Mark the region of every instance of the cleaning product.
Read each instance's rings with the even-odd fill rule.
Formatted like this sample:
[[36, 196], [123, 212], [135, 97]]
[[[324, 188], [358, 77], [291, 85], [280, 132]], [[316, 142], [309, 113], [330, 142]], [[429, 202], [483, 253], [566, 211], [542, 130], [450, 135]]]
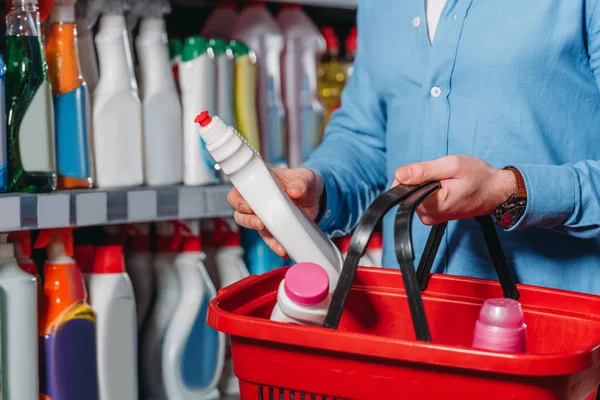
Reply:
[[1, 306], [0, 317], [1, 321], [0, 334], [2, 338], [1, 346], [1, 376], [2, 382], [0, 394], [0, 398], [9, 399], [37, 400], [39, 395], [38, 364], [37, 319], [37, 299], [36, 278], [19, 267], [15, 258], [13, 245], [7, 242], [8, 234], [4, 233], [0, 235], [0, 280]]
[[[351, 240], [351, 236], [343, 236], [337, 240], [338, 242], [338, 247], [344, 259], [347, 257], [349, 247]], [[367, 251], [360, 259], [358, 265], [361, 266], [375, 266], [374, 262], [370, 257]]]
[[220, 0], [218, 5], [214, 9], [204, 24], [201, 31], [201, 36], [206, 37], [213, 37], [225, 40], [231, 39], [231, 30], [237, 16], [237, 13], [235, 8], [235, 4], [233, 0]]
[[233, 51], [225, 40], [217, 38], [211, 38], [208, 43], [209, 47], [213, 50], [216, 62], [217, 74], [217, 98], [216, 113], [222, 117], [223, 121], [229, 125], [236, 126], [234, 110], [234, 74]]
[[44, 266], [43, 307], [39, 316], [39, 328], [41, 356], [42, 361], [40, 394], [42, 398], [55, 400], [98, 399], [98, 390], [96, 352], [96, 325], [95, 314], [86, 302], [86, 292], [81, 274], [73, 258], [73, 238], [71, 229], [42, 230], [35, 244], [35, 248], [47, 248], [48, 258]]
[[[101, 10], [100, 7], [102, 1], [94, 0], [77, 0], [76, 6], [77, 45], [82, 76], [87, 85], [90, 96], [88, 99], [89, 106], [92, 104], [91, 98], [93, 95], [99, 79], [99, 75], [97, 57], [92, 28], [98, 19]], [[88, 115], [91, 117], [91, 107]], [[89, 128], [91, 132], [91, 122]]]
[[244, 250], [244, 261], [247, 266], [250, 273], [255, 275], [259, 275], [272, 270], [286, 265], [286, 260], [272, 250], [261, 237], [258, 231], [252, 229], [240, 228], [241, 243]]
[[373, 266], [379, 267], [383, 267], [382, 258], [382, 246], [383, 242], [382, 237], [382, 232], [374, 232], [368, 245], [366, 253], [366, 257], [367, 255], [371, 261]]
[[136, 46], [141, 70], [143, 93], [144, 160], [145, 181], [149, 185], [169, 185], [180, 183], [183, 178], [183, 165], [181, 155], [183, 151], [183, 130], [182, 109], [172, 72], [167, 39], [166, 24], [163, 16], [170, 12], [169, 2], [165, 0], [156, 0], [137, 4], [143, 4], [143, 16], [136, 41]]
[[119, 187], [139, 185], [143, 183], [142, 139], [142, 107], [138, 95], [138, 90], [133, 68], [133, 64], [123, 10], [122, 0], [105, 0], [98, 33], [95, 38], [100, 66], [100, 79], [94, 93], [93, 127], [96, 170], [96, 183], [98, 187]]
[[81, 74], [77, 45], [77, 29], [75, 23], [75, 0], [55, 0], [55, 4], [51, 14], [46, 50], [50, 80], [52, 85], [54, 100], [57, 166], [58, 170], [58, 187], [64, 189], [93, 187], [93, 177], [89, 131], [88, 126], [90, 121], [88, 117], [88, 92], [86, 84]]
[[216, 291], [203, 263], [205, 256], [202, 250], [199, 227], [199, 221], [184, 221], [177, 224], [182, 239], [181, 250], [175, 260], [175, 268], [178, 274], [181, 296], [165, 334], [162, 356], [162, 369], [167, 398], [183, 400], [208, 399], [219, 399], [219, 392], [217, 388], [223, 369], [225, 346], [225, 336], [209, 327], [206, 322], [209, 301], [216, 295]]
[[126, 269], [132, 283], [135, 297], [137, 322], [138, 330], [139, 331], [150, 307], [155, 283], [152, 268], [152, 260], [153, 256], [151, 248], [150, 235], [150, 228], [148, 224], [126, 225], [130, 239], [131, 237], [129, 251], [126, 260]]
[[280, 64], [281, 55], [284, 47], [284, 38], [277, 23], [266, 8], [264, 2], [256, 1], [247, 5], [236, 18], [231, 37], [242, 41], [255, 52], [258, 62], [258, 118], [260, 126], [261, 146], [260, 150], [265, 161], [276, 167], [283, 167], [287, 165], [286, 155], [287, 151], [287, 137], [285, 131], [286, 119], [282, 98]]
[[322, 125], [326, 125], [333, 111], [341, 105], [341, 94], [345, 84], [346, 74], [346, 66], [340, 58], [339, 49], [339, 41], [332, 27], [326, 26], [321, 29], [321, 33], [326, 42], [326, 51], [322, 57], [318, 66], [317, 72], [318, 82], [318, 92], [320, 100], [325, 110], [325, 117]]
[[182, 42], [178, 39], [169, 39], [169, 56], [170, 56], [172, 72], [175, 80], [177, 92], [180, 93], [179, 84], [179, 64], [182, 60], [182, 56], [183, 46]]
[[127, 399], [138, 400], [137, 373], [137, 336], [135, 302], [133, 290], [130, 279], [126, 273], [122, 245], [96, 246], [94, 257], [93, 270], [89, 280], [89, 293], [90, 303], [96, 314], [96, 340], [98, 352], [98, 376], [99, 396], [100, 400]]
[[13, 244], [15, 256], [20, 268], [24, 271], [36, 277], [37, 282], [40, 283], [40, 278], [37, 267], [33, 260], [31, 259], [32, 251], [32, 244], [30, 231], [16, 231], [10, 233], [8, 236], [8, 241]]
[[331, 291], [336, 287], [343, 260], [339, 251], [311, 219], [294, 204], [282, 190], [273, 177], [268, 167], [252, 147], [248, 145], [234, 129], [225, 125], [219, 117], [211, 117], [205, 110], [196, 119], [200, 127], [200, 134], [207, 144], [207, 148], [265, 226], [281, 244], [289, 255], [297, 262], [314, 262], [323, 267], [329, 276]]
[[290, 167], [298, 167], [306, 159], [319, 143], [324, 115], [324, 110], [317, 96], [317, 62], [326, 49], [325, 41], [317, 28], [298, 4], [285, 4], [277, 16], [277, 20], [285, 37], [285, 45], [282, 60], [283, 82], [283, 90], [286, 110], [288, 139], [288, 159]]
[[[215, 262], [217, 279], [215, 283], [218, 289], [226, 287], [250, 275], [249, 271], [243, 259], [244, 251], [241, 245], [241, 241], [239, 228], [232, 219], [226, 219], [217, 218], [215, 220], [214, 239], [218, 246], [215, 256]], [[233, 371], [229, 342], [229, 336], [227, 336], [228, 345], [226, 347], [224, 368], [219, 385], [220, 392], [225, 396], [239, 396], [239, 382]]]
[[6, 77], [6, 102], [8, 141], [8, 161], [9, 191], [48, 192], [56, 189], [56, 178], [53, 107], [50, 84], [47, 75], [47, 67], [43, 51], [37, 2], [33, 0], [14, 0], [10, 11], [6, 17], [7, 72]]
[[154, 304], [152, 309], [147, 317], [142, 338], [141, 351], [141, 370], [145, 398], [165, 399], [166, 395], [163, 381], [162, 354], [164, 336], [179, 301], [181, 291], [178, 276], [174, 266], [174, 262], [179, 250], [172, 247], [174, 231], [174, 225], [169, 222], [161, 222], [156, 224], [157, 242], [157, 253], [154, 258], [152, 264], [157, 285]]
[[261, 150], [258, 117], [256, 100], [257, 96], [257, 62], [255, 53], [248, 48], [242, 41], [232, 40], [230, 43], [234, 58], [234, 103], [236, 128], [253, 147], [259, 151]]
[[83, 278], [85, 286], [89, 293], [89, 281], [93, 270], [94, 256], [94, 246], [90, 245], [76, 245], [74, 248], [74, 258]]
[[493, 298], [485, 301], [480, 311], [475, 327], [472, 347], [478, 349], [501, 352], [514, 353], [522, 353], [526, 352], [526, 333], [527, 327], [524, 321], [523, 311], [519, 302], [515, 300], [507, 298]]
[[218, 176], [214, 161], [206, 149], [204, 142], [198, 138], [197, 130], [193, 121], [198, 110], [215, 110], [217, 97], [216, 88], [216, 70], [213, 52], [209, 50], [207, 41], [203, 38], [193, 35], [185, 40], [182, 59], [179, 69], [180, 86], [182, 95], [184, 136], [184, 184], [189, 185], [199, 185], [217, 182]]
[[330, 300], [328, 295], [329, 289], [329, 283], [328, 276], [324, 269], [318, 265], [313, 263], [304, 262], [296, 264], [289, 268], [279, 286], [277, 296], [277, 302], [272, 312], [270, 319], [275, 321], [307, 325], [322, 326], [328, 311]]
[[345, 49], [346, 53], [345, 55], [346, 75], [346, 79], [348, 79], [352, 76], [353, 72], [353, 66], [356, 55], [357, 49], [357, 27], [352, 27], [346, 39], [345, 44]]
[[[5, 113], [0, 113], [0, 193], [5, 192], [8, 188], [8, 171], [7, 162], [8, 158], [7, 149], [6, 122], [6, 117]], [[3, 58], [0, 54], [0, 110], [5, 110], [5, 77], [7, 69]]]

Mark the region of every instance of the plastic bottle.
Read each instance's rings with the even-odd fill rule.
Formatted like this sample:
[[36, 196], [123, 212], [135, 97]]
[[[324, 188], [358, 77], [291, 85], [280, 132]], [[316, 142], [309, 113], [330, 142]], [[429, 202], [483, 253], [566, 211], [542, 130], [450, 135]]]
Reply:
[[36, 277], [37, 281], [40, 282], [38, 270], [36, 265], [31, 258], [32, 250], [32, 245], [30, 231], [17, 231], [9, 233], [8, 237], [8, 241], [14, 245], [14, 251], [17, 262], [22, 270]]
[[182, 95], [184, 140], [184, 184], [189, 185], [198, 185], [215, 183], [218, 178], [214, 160], [206, 150], [205, 145], [198, 137], [197, 130], [193, 121], [198, 110], [216, 110], [216, 70], [213, 52], [209, 48], [206, 40], [196, 35], [185, 40], [181, 64], [179, 68], [180, 86]]
[[259, 275], [270, 271], [274, 269], [282, 267], [286, 265], [286, 260], [273, 251], [264, 241], [257, 230], [241, 228], [240, 232], [242, 248], [244, 249], [244, 261], [247, 266], [250, 273], [254, 275]]
[[266, 8], [264, 2], [257, 1], [249, 4], [244, 8], [236, 19], [231, 38], [243, 41], [256, 55], [258, 62], [258, 117], [260, 129], [261, 151], [265, 161], [276, 167], [283, 167], [287, 165], [287, 150], [286, 117], [282, 99], [280, 64], [281, 55], [284, 47], [284, 40], [283, 35], [277, 23]]
[[225, 349], [225, 336], [206, 325], [206, 318], [209, 302], [217, 293], [203, 263], [205, 256], [202, 250], [199, 227], [199, 221], [186, 221], [178, 224], [182, 238], [181, 251], [175, 259], [175, 265], [181, 290], [181, 296], [165, 334], [162, 358], [163, 356], [162, 369], [167, 398], [180, 400], [219, 399], [219, 392], [217, 387], [222, 373]]
[[522, 353], [526, 352], [526, 326], [521, 306], [518, 301], [506, 298], [486, 299], [482, 307], [477, 321], [475, 327], [472, 347], [485, 350], [512, 353]]
[[326, 125], [333, 111], [340, 106], [341, 100], [341, 93], [345, 85], [346, 73], [346, 66], [340, 58], [339, 49], [339, 41], [332, 27], [326, 26], [321, 29], [322, 36], [325, 40], [327, 49], [320, 61], [317, 71], [319, 97], [325, 109], [325, 116], [323, 125]]
[[39, 399], [37, 321], [37, 299], [36, 278], [19, 267], [15, 258], [13, 244], [7, 243], [8, 233], [0, 234], [0, 291], [2, 292], [0, 317], [2, 322], [0, 329], [0, 334], [2, 338], [1, 347], [2, 383], [0, 397], [4, 399], [12, 399], [35, 400]]
[[373, 266], [378, 267], [383, 267], [382, 258], [382, 242], [383, 244], [382, 237], [382, 232], [375, 232], [372, 236], [367, 248], [366, 254], [371, 261]]
[[258, 117], [256, 100], [257, 96], [257, 62], [255, 53], [252, 51], [241, 41], [234, 40], [229, 43], [234, 57], [234, 103], [236, 128], [253, 147], [259, 151], [261, 150]]
[[7, 72], [6, 77], [6, 102], [8, 141], [8, 158], [9, 190], [28, 192], [48, 192], [56, 189], [56, 176], [53, 109], [51, 90], [47, 75], [47, 67], [43, 51], [38, 9], [36, 0], [14, 0], [11, 10], [6, 17]]
[[[347, 256], [351, 238], [350, 236], [345, 236], [338, 239], [338, 246], [344, 260]], [[367, 250], [361, 258], [358, 265], [367, 267], [368, 266], [375, 266], [374, 262], [370, 257]]]
[[169, 52], [171, 63], [172, 72], [175, 80], [177, 92], [180, 93], [179, 80], [179, 64], [182, 60], [183, 45], [181, 41], [177, 39], [169, 39]]
[[[7, 147], [6, 122], [6, 114], [0, 112], [0, 193], [5, 192], [8, 188], [8, 169], [7, 162], [8, 158]], [[7, 69], [3, 58], [0, 54], [0, 110], [5, 110], [5, 77]]]
[[[76, 12], [77, 39], [79, 59], [81, 66], [81, 73], [87, 85], [90, 96], [88, 99], [89, 103], [90, 111], [87, 115], [91, 116], [91, 105], [94, 92], [99, 80], [99, 74], [96, 50], [92, 28], [96, 22], [99, 16], [102, 0], [78, 0], [75, 6]], [[90, 123], [89, 130], [92, 128]]]
[[94, 246], [90, 245], [76, 245], [74, 248], [74, 258], [77, 265], [81, 273], [85, 286], [89, 294], [89, 281], [93, 270], [94, 256]]
[[89, 280], [89, 291], [90, 303], [96, 314], [97, 327], [96, 332], [96, 338], [98, 353], [98, 370], [99, 398], [103, 400], [124, 399], [138, 400], [137, 373], [137, 336], [135, 303], [133, 289], [129, 278], [125, 271], [122, 246], [109, 245], [111, 246], [97, 246], [95, 250], [93, 270]]
[[138, 93], [129, 41], [123, 14], [123, 5], [121, 0], [105, 0], [99, 31], [95, 38], [100, 66], [100, 78], [94, 93], [94, 105], [93, 120], [96, 173], [96, 182], [98, 187], [119, 187], [139, 185], [143, 183], [142, 139], [142, 108]]
[[75, 0], [56, 0], [51, 15], [46, 50], [50, 80], [52, 85], [54, 100], [56, 143], [56, 150], [58, 173], [58, 187], [64, 189], [93, 187], [93, 176], [90, 144], [91, 140], [88, 129], [89, 120], [88, 113], [88, 93], [87, 86], [81, 74], [77, 44], [77, 29], [75, 23]]
[[325, 41], [317, 28], [310, 18], [305, 14], [300, 5], [292, 4], [285, 4], [277, 16], [277, 20], [285, 37], [285, 45], [282, 59], [283, 83], [283, 90], [286, 110], [288, 139], [288, 159], [290, 167], [298, 167], [318, 145], [325, 112], [317, 96], [317, 63], [326, 49]]
[[200, 125], [200, 134], [205, 141], [209, 150], [231, 181], [266, 227], [281, 244], [289, 255], [297, 262], [314, 262], [323, 267], [329, 276], [332, 291], [336, 286], [342, 264], [342, 257], [339, 251], [311, 219], [294, 204], [281, 189], [265, 163], [252, 147], [248, 145], [234, 129], [226, 125], [217, 117], [211, 118], [206, 110], [195, 119]]
[[152, 264], [157, 285], [154, 303], [153, 307], [147, 316], [142, 337], [141, 352], [141, 371], [143, 378], [144, 398], [151, 398], [162, 399], [166, 398], [162, 372], [162, 352], [164, 335], [174, 313], [180, 298], [181, 291], [178, 276], [173, 263], [179, 251], [172, 246], [174, 230], [173, 224], [169, 222], [161, 222], [156, 224], [157, 242], [157, 253], [154, 258]]
[[218, 6], [214, 8], [214, 9], [204, 24], [201, 31], [201, 36], [206, 37], [213, 37], [225, 40], [231, 39], [231, 30], [237, 16], [237, 13], [235, 8], [235, 4], [233, 0], [221, 0]]
[[225, 40], [217, 38], [211, 38], [208, 43], [214, 54], [216, 62], [217, 74], [217, 98], [216, 113], [222, 117], [223, 121], [232, 126], [236, 126], [234, 108], [234, 74], [233, 51]]
[[98, 391], [96, 353], [96, 325], [95, 314], [86, 302], [86, 292], [81, 274], [73, 258], [73, 241], [71, 229], [53, 230], [41, 231], [35, 244], [35, 248], [47, 247], [48, 258], [44, 267], [43, 307], [39, 316], [39, 333], [43, 364], [41, 369], [42, 375], [40, 391], [42, 398], [49, 398], [53, 400], [87, 399], [94, 400], [98, 399]]
[[[243, 258], [244, 252], [241, 243], [239, 228], [231, 218], [227, 220], [219, 218], [214, 220], [215, 224], [214, 239], [218, 246], [215, 256], [215, 262], [217, 279], [212, 279], [219, 290], [249, 276], [249, 272]], [[224, 367], [219, 386], [220, 392], [225, 396], [239, 396], [239, 382], [233, 371], [233, 367], [230, 350], [230, 345], [226, 346]]]
[[135, 296], [138, 332], [140, 330], [149, 310], [155, 284], [152, 268], [152, 262], [153, 256], [151, 248], [149, 224], [137, 224], [135, 225], [127, 226], [131, 240], [128, 254], [126, 260], [126, 269], [132, 282]]
[[346, 39], [345, 44], [346, 56], [345, 54], [346, 74], [346, 79], [348, 79], [352, 76], [353, 70], [353, 66], [356, 54], [357, 48], [357, 27], [352, 27], [350, 32]]
[[307, 325], [322, 326], [328, 311], [330, 299], [328, 295], [329, 287], [328, 275], [323, 268], [316, 264], [305, 262], [296, 264], [289, 268], [278, 289], [277, 298], [277, 302], [272, 312], [270, 319], [275, 321]]
[[181, 156], [183, 149], [183, 130], [182, 109], [172, 72], [167, 39], [166, 24], [163, 16], [170, 12], [170, 7], [168, 1], [162, 0], [155, 0], [151, 2], [138, 3], [144, 7], [143, 11], [138, 9], [143, 15], [136, 41], [137, 52], [140, 64], [143, 92], [144, 162], [145, 180], [148, 185], [169, 185], [180, 183], [183, 178], [183, 165]]

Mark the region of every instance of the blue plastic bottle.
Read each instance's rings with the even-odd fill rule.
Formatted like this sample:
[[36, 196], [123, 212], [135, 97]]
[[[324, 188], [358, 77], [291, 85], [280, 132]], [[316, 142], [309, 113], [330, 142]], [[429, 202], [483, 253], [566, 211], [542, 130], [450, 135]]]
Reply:
[[242, 246], [244, 249], [244, 261], [248, 267], [250, 274], [258, 275], [286, 265], [286, 261], [270, 249], [256, 230], [246, 229], [240, 229]]

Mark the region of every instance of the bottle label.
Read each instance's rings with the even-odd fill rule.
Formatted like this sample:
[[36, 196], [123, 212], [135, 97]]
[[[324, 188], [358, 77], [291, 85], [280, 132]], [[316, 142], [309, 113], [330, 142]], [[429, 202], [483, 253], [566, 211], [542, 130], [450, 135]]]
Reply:
[[34, 172], [55, 172], [54, 145], [54, 122], [51, 89], [48, 80], [44, 79], [33, 97], [31, 102], [23, 118], [19, 131], [20, 155], [22, 165], [25, 171]]
[[58, 172], [59, 176], [82, 179], [86, 179], [91, 178], [89, 149], [88, 138], [88, 122], [86, 112], [87, 105], [86, 90], [85, 86], [82, 85], [74, 90], [66, 93], [54, 96], [55, 118], [55, 127], [57, 142], [57, 150]]
[[321, 107], [316, 107], [312, 100], [308, 76], [304, 75], [301, 90], [300, 104], [301, 106], [301, 117], [300, 121], [301, 125], [302, 155], [302, 159], [305, 161], [318, 145], [320, 140], [320, 134], [324, 116]]
[[264, 155], [267, 161], [273, 165], [280, 165], [286, 163], [286, 156], [285, 152], [286, 146], [285, 114], [283, 110], [279, 105], [275, 96], [275, 82], [273, 76], [269, 76], [268, 84], [267, 105], [267, 120], [268, 124], [267, 129], [267, 142], [263, 144], [264, 148]]

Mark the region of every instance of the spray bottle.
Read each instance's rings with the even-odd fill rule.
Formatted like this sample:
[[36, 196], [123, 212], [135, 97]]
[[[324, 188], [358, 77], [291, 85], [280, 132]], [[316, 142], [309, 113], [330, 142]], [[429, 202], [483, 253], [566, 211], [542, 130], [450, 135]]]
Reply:
[[123, 0], [104, 0], [99, 31], [95, 38], [100, 66], [100, 78], [94, 94], [94, 104], [93, 121], [96, 170], [97, 187], [119, 187], [139, 185], [143, 183], [142, 139], [142, 108], [138, 93], [129, 41], [125, 22]]
[[13, 244], [16, 260], [22, 270], [36, 277], [38, 282], [40, 282], [38, 270], [36, 265], [31, 258], [32, 248], [31, 236], [30, 231], [18, 231], [12, 232], [8, 235], [8, 241]]
[[41, 395], [54, 400], [88, 399], [97, 400], [98, 396], [96, 345], [96, 325], [95, 314], [86, 302], [86, 292], [80, 271], [73, 257], [74, 253], [72, 230], [68, 229], [42, 230], [35, 244], [35, 248], [46, 248], [48, 258], [44, 266], [43, 307], [39, 316], [39, 330], [42, 365], [41, 370], [42, 377], [40, 391]]
[[172, 72], [174, 77], [178, 94], [180, 94], [179, 77], [179, 64], [181, 63], [182, 59], [183, 43], [178, 39], [169, 39], [169, 56], [170, 56]]
[[221, 0], [206, 20], [202, 28], [201, 35], [204, 37], [213, 37], [225, 40], [231, 39], [231, 29], [235, 21], [237, 14], [234, 1], [232, 0]]
[[2, 339], [1, 351], [2, 381], [1, 398], [8, 399], [38, 400], [38, 360], [36, 278], [20, 268], [16, 261], [13, 244], [7, 242], [8, 234], [4, 233], [0, 235], [0, 291], [2, 292], [0, 317], [2, 321], [0, 332]]
[[137, 15], [142, 15], [139, 31], [136, 41], [137, 54], [139, 59], [143, 92], [144, 162], [145, 180], [148, 185], [173, 185], [181, 182], [183, 177], [183, 165], [181, 156], [183, 149], [183, 130], [182, 109], [173, 77], [168, 47], [166, 25], [164, 18], [170, 11], [170, 6], [168, 0], [154, 0], [149, 2], [136, 2], [134, 7], [128, 15], [128, 19], [136, 18]]
[[6, 86], [6, 102], [8, 141], [8, 158], [9, 190], [29, 192], [48, 192], [56, 189], [56, 176], [53, 109], [51, 90], [47, 75], [47, 68], [42, 45], [39, 14], [36, 0], [15, 0], [6, 18], [7, 65]]
[[88, 114], [88, 99], [89, 95], [86, 84], [81, 74], [77, 44], [77, 30], [75, 22], [75, 0], [55, 0], [55, 4], [50, 17], [50, 27], [48, 35], [46, 51], [50, 79], [52, 86], [54, 99], [57, 167], [58, 165], [58, 187], [64, 189], [93, 187], [93, 176], [90, 144], [91, 140], [88, 128], [90, 121]]
[[[202, 250], [199, 221], [185, 221], [176, 223], [175, 247], [182, 248], [175, 260], [175, 269], [177, 273], [181, 290], [181, 296], [165, 334], [162, 356], [162, 369], [167, 398], [184, 400], [201, 399], [219, 399], [219, 393], [217, 388], [223, 369], [225, 346], [225, 336], [209, 327], [206, 322], [209, 301], [216, 295], [216, 291], [203, 263], [205, 256]], [[176, 244], [181, 240], [181, 245]]]
[[130, 239], [129, 244], [129, 251], [126, 260], [126, 268], [132, 283], [134, 291], [136, 304], [136, 311], [138, 331], [140, 330], [148, 312], [152, 298], [155, 283], [154, 276], [152, 269], [152, 263], [153, 255], [151, 250], [150, 233], [148, 224], [126, 225], [126, 230]]
[[[99, 79], [99, 75], [97, 57], [92, 28], [96, 23], [100, 13], [102, 2], [93, 0], [78, 0], [75, 6], [76, 12], [77, 36], [78, 51], [82, 76], [87, 85], [90, 96], [94, 94], [95, 89]], [[90, 106], [90, 111], [89, 116], [91, 117], [91, 96], [88, 102]], [[91, 129], [91, 122], [89, 128]]]

